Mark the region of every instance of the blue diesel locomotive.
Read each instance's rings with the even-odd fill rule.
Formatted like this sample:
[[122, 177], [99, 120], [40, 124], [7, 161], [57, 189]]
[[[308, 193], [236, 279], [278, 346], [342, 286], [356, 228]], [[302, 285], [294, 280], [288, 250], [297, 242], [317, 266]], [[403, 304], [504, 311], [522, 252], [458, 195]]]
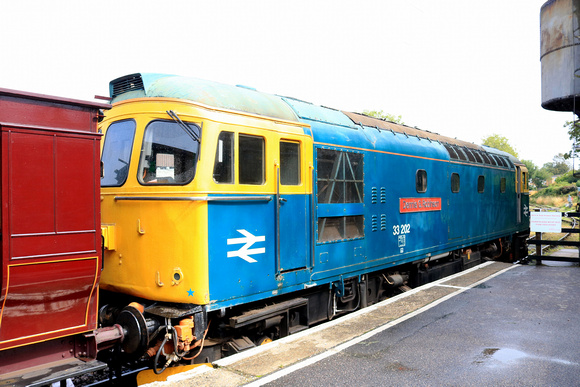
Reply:
[[[529, 234], [527, 171], [523, 163], [504, 152], [360, 114], [318, 106], [297, 99], [267, 94], [246, 87], [225, 85], [181, 76], [135, 73], [110, 82], [112, 105], [100, 127], [103, 132], [101, 193], [104, 246], [104, 267], [101, 277], [102, 324], [120, 323], [128, 332], [123, 349], [126, 353], [154, 357], [156, 372], [177, 359], [204, 363], [304, 329], [345, 311], [377, 303], [392, 289], [416, 286], [489, 259], [517, 260], [527, 255], [526, 239]], [[163, 336], [163, 329], [173, 334]]]

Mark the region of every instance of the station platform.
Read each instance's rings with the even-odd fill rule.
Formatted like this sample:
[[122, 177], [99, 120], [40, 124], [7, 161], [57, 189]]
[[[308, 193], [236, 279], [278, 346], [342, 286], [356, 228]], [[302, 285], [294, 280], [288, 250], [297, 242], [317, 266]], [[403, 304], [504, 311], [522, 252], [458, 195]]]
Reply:
[[311, 329], [183, 373], [168, 376], [167, 381], [144, 384], [149, 387], [174, 386], [258, 386], [403, 385], [576, 385], [580, 374], [580, 337], [577, 332], [580, 303], [576, 300], [580, 290], [580, 267], [576, 264], [549, 261], [547, 256], [541, 266], [488, 262], [468, 270], [423, 286]]

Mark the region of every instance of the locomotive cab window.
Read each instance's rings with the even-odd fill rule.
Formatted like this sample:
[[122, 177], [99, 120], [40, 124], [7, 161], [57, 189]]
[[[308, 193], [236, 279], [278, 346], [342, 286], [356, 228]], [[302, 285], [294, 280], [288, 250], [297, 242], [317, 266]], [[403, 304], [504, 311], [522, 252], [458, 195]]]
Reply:
[[478, 177], [477, 186], [478, 193], [483, 193], [485, 188], [485, 178], [483, 175], [479, 175]]
[[280, 184], [285, 185], [298, 185], [301, 183], [300, 178], [300, 144], [295, 142], [281, 141], [280, 144]]
[[422, 170], [417, 170], [416, 175], [416, 191], [419, 193], [425, 193], [427, 189], [427, 173], [426, 171], [421, 169]]
[[504, 177], [500, 179], [500, 193], [505, 193], [506, 189], [506, 178]]
[[451, 189], [452, 193], [458, 193], [460, 190], [460, 178], [459, 174], [455, 173], [452, 173], [451, 178]]
[[181, 185], [189, 183], [193, 178], [195, 174], [199, 144], [195, 137], [200, 138], [200, 129], [197, 125], [190, 123], [185, 123], [196, 136], [192, 136], [187, 132], [177, 122], [160, 120], [149, 123], [145, 130], [139, 166], [139, 174], [138, 179], [141, 184], [154, 185]]
[[131, 155], [136, 126], [135, 121], [132, 120], [116, 121], [110, 125], [106, 133], [103, 148], [101, 161], [103, 170], [101, 180], [101, 186], [107, 187], [115, 187], [122, 186], [126, 181], [128, 174]]
[[244, 184], [263, 185], [265, 180], [265, 145], [263, 137], [246, 135], [239, 134], [239, 183]]
[[234, 183], [234, 133], [230, 132], [221, 132], [218, 138], [213, 175], [214, 181], [218, 183]]

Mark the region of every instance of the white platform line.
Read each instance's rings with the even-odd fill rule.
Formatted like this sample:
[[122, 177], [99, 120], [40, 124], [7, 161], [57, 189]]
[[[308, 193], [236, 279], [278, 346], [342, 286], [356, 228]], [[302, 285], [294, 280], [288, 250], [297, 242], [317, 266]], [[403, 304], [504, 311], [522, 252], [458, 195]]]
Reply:
[[[263, 377], [253, 382], [246, 384], [247, 387], [258, 387], [282, 377], [327, 358], [344, 350], [392, 327], [432, 308], [449, 299], [490, 279], [516, 267], [515, 264], [466, 287], [458, 290], [404, 316], [398, 319], [392, 321], [369, 332], [330, 349], [325, 352], [307, 359]], [[445, 281], [449, 280], [452, 276], [444, 278]], [[437, 281], [428, 285], [434, 284], [438, 285]], [[465, 274], [465, 271], [461, 273]]]

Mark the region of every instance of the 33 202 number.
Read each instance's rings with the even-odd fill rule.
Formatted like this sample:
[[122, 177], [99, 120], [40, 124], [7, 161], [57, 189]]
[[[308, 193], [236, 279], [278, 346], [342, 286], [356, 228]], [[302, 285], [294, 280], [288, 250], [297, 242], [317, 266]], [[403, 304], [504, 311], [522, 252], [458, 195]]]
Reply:
[[393, 228], [393, 235], [407, 234], [410, 233], [410, 224], [402, 224], [400, 225], [394, 225]]

